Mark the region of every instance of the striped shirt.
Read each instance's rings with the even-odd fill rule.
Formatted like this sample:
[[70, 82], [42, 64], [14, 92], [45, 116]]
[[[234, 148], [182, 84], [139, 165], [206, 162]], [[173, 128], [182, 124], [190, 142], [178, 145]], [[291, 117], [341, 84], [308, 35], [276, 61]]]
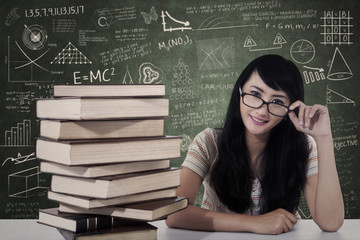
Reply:
[[[214, 164], [218, 158], [218, 147], [217, 145], [218, 131], [211, 128], [207, 128], [196, 136], [191, 144], [190, 144], [187, 156], [181, 166], [188, 168], [197, 174], [203, 179], [204, 193], [201, 207], [207, 209], [220, 212], [230, 213], [234, 213], [225, 206], [218, 198], [215, 191], [210, 184], [210, 173]], [[252, 189], [251, 194], [252, 204], [250, 209], [244, 213], [248, 214], [255, 215], [260, 215], [260, 198], [262, 189], [258, 177], [252, 181]], [[318, 173], [317, 151], [315, 142], [312, 137], [308, 136], [309, 146], [311, 150], [309, 155], [307, 177], [309, 177]]]

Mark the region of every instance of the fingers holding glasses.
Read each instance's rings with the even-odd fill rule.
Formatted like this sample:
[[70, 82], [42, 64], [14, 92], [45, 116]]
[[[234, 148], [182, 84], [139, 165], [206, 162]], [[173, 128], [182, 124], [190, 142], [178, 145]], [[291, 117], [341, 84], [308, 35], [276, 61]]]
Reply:
[[[330, 122], [328, 111], [326, 107], [322, 105], [316, 104], [312, 106], [308, 106], [304, 104], [304, 103], [300, 101], [295, 101], [289, 108], [290, 112], [289, 113], [289, 117], [292, 122], [297, 130], [314, 136], [321, 135], [329, 135], [331, 131]], [[299, 113], [297, 117], [293, 111], [298, 107]]]
[[295, 126], [299, 131], [300, 127], [305, 128], [311, 128], [311, 120], [315, 114], [317, 110], [316, 106], [308, 106], [304, 104], [304, 103], [300, 101], [295, 101], [289, 108], [289, 110], [292, 111], [296, 109], [297, 107], [299, 110], [297, 118], [294, 112], [290, 112], [289, 115], [290, 119], [291, 119]]

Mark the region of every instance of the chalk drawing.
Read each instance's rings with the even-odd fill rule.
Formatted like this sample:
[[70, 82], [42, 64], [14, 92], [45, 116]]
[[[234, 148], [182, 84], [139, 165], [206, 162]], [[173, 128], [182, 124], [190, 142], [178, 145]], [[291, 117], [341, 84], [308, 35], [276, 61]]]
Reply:
[[16, 22], [16, 21], [22, 16], [18, 14], [18, 12], [19, 8], [15, 7], [11, 9], [9, 13], [6, 17], [5, 26], [11, 26], [11, 24]]
[[151, 24], [152, 21], [157, 21], [158, 17], [158, 15], [157, 14], [154, 6], [152, 6], [149, 13], [143, 12], [141, 12], [141, 14], [143, 17], [146, 24]]
[[40, 184], [40, 175], [41, 173], [38, 166], [27, 169], [13, 173], [8, 175], [8, 196], [14, 198], [27, 198], [38, 195], [46, 193], [48, 189], [48, 187], [41, 187]]
[[70, 42], [69, 42], [65, 48], [59, 53], [58, 54], [51, 63], [52, 64], [92, 64], [92, 62], [81, 52]]
[[41, 26], [36, 24], [30, 26], [24, 25], [25, 28], [22, 35], [22, 39], [24, 44], [28, 49], [33, 50], [39, 50], [43, 48], [44, 47], [47, 40], [48, 36], [45, 29]]
[[163, 72], [162, 70], [151, 63], [147, 62], [144, 63], [139, 66], [139, 83], [142, 84], [158, 84], [162, 82]]
[[277, 34], [274, 39], [272, 47], [258, 48], [253, 48], [257, 46], [257, 44], [249, 34], [245, 40], [243, 47], [248, 48], [250, 52], [251, 51], [265, 51], [270, 50], [281, 49], [283, 44], [287, 43], [286, 41], [280, 33], [277, 33]]
[[192, 140], [189, 135], [186, 134], [182, 134], [181, 137], [182, 137], [182, 141], [180, 146], [181, 152], [186, 153], [188, 150], [190, 143], [191, 145]]
[[5, 142], [4, 146], [16, 146], [14, 147], [23, 146], [31, 146], [32, 144], [31, 129], [31, 120], [27, 119], [26, 119], [22, 122], [17, 124], [9, 130], [5, 130]]
[[[126, 71], [123, 78], [123, 82], [121, 83], [126, 84], [134, 84], [133, 80], [128, 69], [128, 65], [126, 65]], [[129, 81], [126, 80], [129, 79]]]
[[234, 37], [229, 37], [227, 38], [222, 38], [212, 39], [200, 40], [196, 42], [197, 46], [197, 52], [199, 67], [200, 71], [201, 70], [226, 69], [234, 67], [235, 58], [234, 53]]
[[294, 61], [300, 64], [304, 64], [308, 63], [312, 61], [315, 55], [315, 48], [313, 44], [309, 41], [304, 39], [300, 39], [292, 44], [290, 51], [291, 56]]
[[[162, 11], [161, 14], [163, 29], [164, 32], [181, 31], [188, 30], [192, 30], [192, 27], [189, 27], [190, 25], [189, 21], [181, 21], [174, 18], [166, 11]], [[181, 25], [181, 27], [168, 27], [165, 25], [170, 24], [166, 22], [166, 18], [170, 19], [173, 23]]]
[[248, 27], [254, 27], [258, 26], [258, 24], [240, 25], [235, 25], [231, 22], [223, 19], [225, 18], [223, 17], [219, 17], [215, 15], [212, 15], [203, 21], [198, 28], [193, 30], [204, 31], [215, 30], [226, 29], [230, 29]]
[[23, 155], [23, 157], [19, 152], [17, 156], [18, 157], [9, 157], [4, 160], [2, 164], [3, 167], [7, 162], [13, 162], [15, 165], [23, 163], [30, 161], [35, 160], [37, 159], [35, 155], [35, 152], [32, 153], [27, 155]]
[[331, 89], [327, 86], [327, 94], [326, 98], [327, 100], [327, 104], [353, 104], [355, 107], [356, 103], [354, 101], [347, 97]]
[[323, 25], [321, 25], [323, 32], [321, 33], [323, 36], [323, 40], [320, 44], [329, 45], [350, 45], [354, 43], [351, 40], [352, 34], [353, 36], [352, 29], [353, 26], [351, 22], [354, 18], [350, 16], [350, 11], [324, 11], [324, 15], [320, 18], [323, 19]]
[[330, 67], [328, 73], [327, 78], [330, 80], [337, 81], [346, 80], [352, 77], [354, 75], [353, 74], [350, 68], [342, 54], [338, 48], [336, 47], [335, 51], [334, 52]]

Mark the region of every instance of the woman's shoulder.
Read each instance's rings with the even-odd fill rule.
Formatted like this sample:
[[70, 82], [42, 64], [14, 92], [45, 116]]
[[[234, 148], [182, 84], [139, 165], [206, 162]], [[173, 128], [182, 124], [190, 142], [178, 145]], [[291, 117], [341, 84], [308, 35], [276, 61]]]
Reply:
[[210, 141], [215, 143], [216, 144], [221, 133], [222, 129], [216, 128], [206, 128], [197, 134], [195, 138], [197, 140], [201, 140], [203, 142], [208, 142]]
[[310, 150], [314, 148], [316, 148], [316, 143], [313, 137], [309, 135], [306, 135], [308, 143], [308, 145]]

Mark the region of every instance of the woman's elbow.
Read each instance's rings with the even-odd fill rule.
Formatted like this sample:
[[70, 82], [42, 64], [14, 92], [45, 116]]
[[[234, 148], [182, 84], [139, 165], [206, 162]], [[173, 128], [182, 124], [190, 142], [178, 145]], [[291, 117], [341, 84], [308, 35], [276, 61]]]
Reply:
[[173, 228], [177, 227], [176, 222], [177, 222], [176, 219], [176, 213], [174, 214], [172, 214], [168, 216], [167, 217], [165, 221], [166, 224], [168, 228]]
[[343, 224], [344, 222], [344, 218], [342, 217], [343, 218], [334, 219], [330, 221], [327, 221], [323, 223], [317, 223], [317, 224], [322, 231], [329, 232], [335, 232], [339, 230]]

